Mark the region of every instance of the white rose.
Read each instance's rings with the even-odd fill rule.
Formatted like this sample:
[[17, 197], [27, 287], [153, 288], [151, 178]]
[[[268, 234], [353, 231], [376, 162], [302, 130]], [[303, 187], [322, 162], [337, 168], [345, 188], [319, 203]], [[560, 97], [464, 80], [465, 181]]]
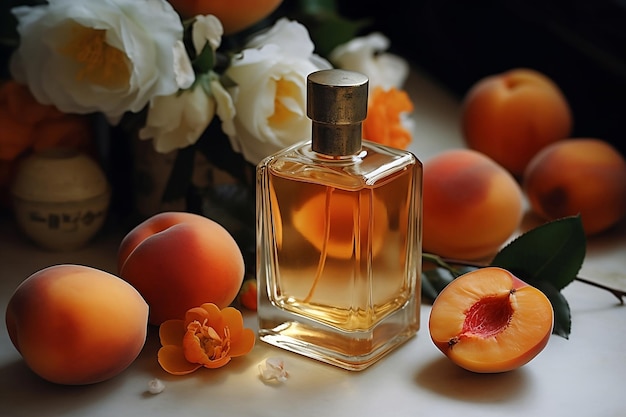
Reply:
[[240, 55], [233, 58], [225, 74], [238, 85], [232, 91], [236, 113], [231, 125], [223, 125], [224, 130], [229, 136], [233, 149], [241, 153], [247, 161], [256, 164], [265, 157], [285, 147], [310, 137], [312, 123], [306, 114], [306, 79], [309, 73], [332, 67], [328, 62], [313, 54], [314, 46], [306, 28], [298, 22], [280, 19], [270, 30], [253, 38]]
[[166, 0], [84, 0], [80, 2], [73, 0], [49, 0], [47, 5], [14, 8], [13, 12], [18, 21], [18, 30], [21, 40], [19, 48], [12, 57], [11, 71], [14, 78], [27, 84], [38, 101], [44, 104], [53, 104], [63, 112], [72, 113], [102, 112], [114, 123], [127, 111], [138, 112], [154, 97], [173, 94], [180, 86], [176, 79], [190, 80], [179, 71], [187, 71], [191, 67], [176, 61], [175, 50], [177, 42], [183, 38], [183, 27], [178, 15]]
[[336, 66], [343, 69], [360, 72], [369, 78], [369, 86], [372, 88], [380, 86], [385, 90], [392, 88], [401, 88], [407, 78], [409, 71], [408, 63], [402, 58], [390, 53], [384, 53], [389, 47], [389, 39], [377, 32], [364, 37], [357, 37], [346, 43], [335, 48], [329, 56], [330, 61]]
[[200, 82], [193, 87], [171, 95], [155, 97], [151, 102], [149, 109], [145, 127], [139, 131], [139, 139], [153, 139], [154, 148], [159, 152], [165, 153], [195, 144], [214, 118], [215, 114], [228, 122], [233, 116], [233, 109], [232, 100], [226, 91], [220, 83], [216, 74], [211, 72], [202, 78]]
[[181, 91], [180, 95], [176, 93], [168, 96], [161, 96], [154, 98], [150, 104], [146, 124], [139, 132], [140, 139], [153, 139], [154, 148], [159, 152], [165, 153], [194, 144], [209, 124], [215, 113], [215, 101], [210, 98], [201, 86]]

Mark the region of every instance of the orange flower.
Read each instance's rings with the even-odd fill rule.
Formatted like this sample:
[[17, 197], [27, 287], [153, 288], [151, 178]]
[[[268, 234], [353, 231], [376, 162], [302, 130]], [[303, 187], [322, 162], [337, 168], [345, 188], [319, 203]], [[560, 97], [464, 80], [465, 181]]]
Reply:
[[251, 351], [255, 343], [255, 335], [253, 330], [243, 327], [243, 319], [240, 311], [230, 306], [221, 310], [215, 304], [206, 303], [201, 306], [188, 310], [184, 320], [167, 320], [160, 325], [159, 334], [162, 346], [158, 353], [158, 360], [161, 366], [166, 372], [176, 375], [183, 375], [193, 372], [201, 367], [212, 368], [218, 368], [224, 366], [234, 357], [243, 356]]
[[91, 129], [91, 122], [88, 116], [64, 114], [51, 105], [43, 105], [36, 101], [27, 86], [18, 83], [13, 80], [9, 80], [0, 86], [0, 159], [8, 161], [14, 160], [30, 149], [37, 151], [60, 146], [88, 150], [92, 147], [93, 133]]
[[368, 114], [366, 119], [363, 124], [363, 136], [367, 139], [382, 144], [401, 149], [405, 149], [411, 141], [412, 136], [410, 131], [402, 124], [401, 117], [402, 113], [413, 111], [413, 104], [406, 92], [393, 88], [386, 90], [380, 87], [376, 87], [372, 93], [368, 105]]

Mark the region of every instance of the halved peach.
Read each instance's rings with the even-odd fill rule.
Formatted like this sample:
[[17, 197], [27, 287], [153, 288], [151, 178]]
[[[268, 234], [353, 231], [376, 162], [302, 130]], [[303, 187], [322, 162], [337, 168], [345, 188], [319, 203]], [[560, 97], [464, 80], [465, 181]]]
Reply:
[[429, 322], [429, 329], [432, 341], [440, 350], [456, 364], [468, 370], [481, 373], [490, 373], [503, 372], [515, 369], [527, 363], [539, 354], [547, 344], [553, 328], [554, 314], [550, 301], [540, 290], [524, 282], [505, 269], [494, 267], [487, 267], [464, 274], [453, 281], [440, 293], [433, 304]]

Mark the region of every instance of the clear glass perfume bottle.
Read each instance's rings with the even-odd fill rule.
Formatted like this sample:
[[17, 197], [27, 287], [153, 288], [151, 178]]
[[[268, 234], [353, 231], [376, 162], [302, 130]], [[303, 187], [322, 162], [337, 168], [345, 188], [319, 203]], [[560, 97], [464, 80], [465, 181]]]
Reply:
[[310, 73], [307, 82], [307, 112], [313, 123], [311, 140], [302, 142], [265, 159], [257, 166], [257, 238], [258, 314], [260, 339], [270, 344], [350, 370], [363, 370], [415, 334], [419, 327], [421, 262], [421, 198], [422, 164], [412, 153], [362, 140], [362, 124], [367, 112], [368, 78], [358, 73], [333, 69]]

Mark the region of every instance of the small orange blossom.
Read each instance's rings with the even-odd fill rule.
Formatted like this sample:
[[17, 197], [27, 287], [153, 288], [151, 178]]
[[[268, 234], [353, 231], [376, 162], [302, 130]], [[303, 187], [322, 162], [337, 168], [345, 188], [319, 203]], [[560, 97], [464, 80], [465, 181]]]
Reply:
[[176, 375], [186, 375], [202, 367], [211, 368], [218, 368], [224, 366], [234, 357], [243, 356], [251, 351], [255, 343], [255, 335], [252, 329], [244, 328], [241, 312], [234, 307], [227, 307], [221, 310], [214, 303], [206, 303], [187, 311], [184, 320], [173, 319], [165, 321], [160, 325], [159, 334], [162, 346], [158, 353], [158, 362], [166, 372]]
[[380, 87], [376, 87], [372, 92], [368, 106], [368, 114], [366, 119], [363, 124], [363, 134], [364, 138], [381, 144], [405, 150], [411, 141], [411, 132], [401, 123], [401, 114], [413, 111], [413, 105], [407, 93], [404, 91], [393, 88], [386, 90]]
[[38, 151], [60, 146], [86, 150], [90, 150], [92, 143], [91, 119], [85, 115], [65, 114], [50, 105], [44, 105], [37, 102], [26, 86], [9, 79], [0, 86], [0, 159], [10, 161], [14, 160], [30, 149]]
[[257, 284], [256, 279], [246, 279], [243, 284], [240, 290], [239, 295], [239, 299], [241, 304], [246, 308], [253, 311], [257, 311]]

